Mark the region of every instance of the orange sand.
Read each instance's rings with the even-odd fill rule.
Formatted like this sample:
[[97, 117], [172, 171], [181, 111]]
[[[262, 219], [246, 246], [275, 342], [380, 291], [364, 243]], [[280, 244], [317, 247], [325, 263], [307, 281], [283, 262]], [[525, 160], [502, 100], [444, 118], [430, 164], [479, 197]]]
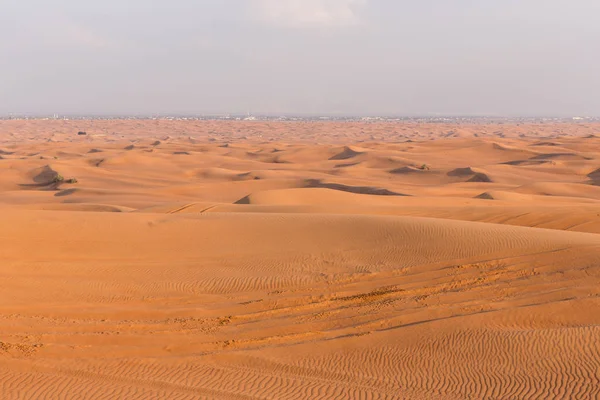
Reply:
[[0, 277], [0, 399], [436, 399], [599, 398], [600, 387], [600, 124], [445, 125], [438, 124], [164, 121], [0, 121]]

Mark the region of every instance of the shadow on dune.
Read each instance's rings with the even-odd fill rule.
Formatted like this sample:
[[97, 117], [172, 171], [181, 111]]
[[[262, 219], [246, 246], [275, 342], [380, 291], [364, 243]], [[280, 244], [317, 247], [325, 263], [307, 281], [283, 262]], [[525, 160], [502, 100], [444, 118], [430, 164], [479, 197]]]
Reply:
[[463, 177], [470, 176], [476, 174], [476, 170], [475, 172], [471, 167], [464, 167], [462, 168], [457, 168], [447, 173], [447, 176], [458, 177]]
[[495, 198], [492, 193], [487, 192], [485, 192], [479, 195], [474, 197], [474, 198], [479, 199], [491, 200], [495, 200]]
[[466, 181], [468, 182], [485, 183], [489, 183], [494, 181], [486, 174], [482, 173], [476, 173], [475, 175], [468, 180]]
[[561, 145], [560, 143], [547, 141], [541, 141], [543, 142], [539, 142], [531, 144], [531, 146], [557, 146]]
[[35, 171], [36, 175], [33, 176], [33, 181], [38, 184], [45, 184], [52, 183], [60, 175], [48, 165], [47, 165]]
[[590, 180], [588, 183], [588, 184], [596, 186], [600, 186], [600, 168], [598, 168], [587, 175], [588, 178], [590, 178]]
[[353, 163], [337, 164], [333, 167], [335, 168], [345, 168], [355, 166], [361, 164], [360, 162], [351, 162]]
[[62, 197], [67, 196], [73, 194], [77, 192], [77, 189], [73, 188], [71, 188], [69, 189], [62, 190], [53, 195], [55, 196], [53, 197]]
[[447, 176], [456, 177], [471, 177], [465, 182], [486, 183], [493, 182], [493, 180], [485, 173], [474, 170], [470, 167], [465, 167], [463, 168], [457, 168], [447, 173]]
[[45, 166], [37, 169], [32, 172], [33, 175], [32, 179], [34, 183], [26, 184], [20, 184], [19, 186], [24, 189], [41, 190], [57, 190], [63, 182], [59, 180], [61, 177], [59, 173], [54, 170], [48, 165]]
[[[367, 186], [352, 186], [336, 183], [325, 183], [318, 179], [307, 179], [300, 188], [320, 188], [334, 190], [356, 194], [382, 196], [410, 196], [410, 195], [394, 192], [384, 188], [379, 188]], [[239, 205], [252, 204], [252, 195], [248, 195], [233, 203]]]
[[383, 188], [379, 188], [367, 186], [352, 186], [336, 183], [325, 183], [318, 179], [307, 179], [304, 186], [306, 188], [323, 188], [336, 190], [358, 194], [376, 195], [383, 196], [408, 196], [408, 195], [391, 191], [387, 189]]
[[49, 191], [58, 190], [61, 184], [61, 182], [50, 182], [52, 183], [41, 184], [43, 183], [37, 184], [19, 184], [19, 188], [20, 187], [26, 190], [47, 190]]
[[250, 197], [250, 195], [249, 195], [235, 202], [234, 204], [239, 205], [247, 205], [251, 204]]
[[552, 163], [552, 161], [543, 159], [529, 159], [525, 160], [516, 160], [500, 163], [504, 165], [519, 166], [528, 166], [539, 165], [543, 164]]
[[552, 153], [540, 154], [533, 157], [529, 160], [540, 160], [561, 159], [573, 159], [586, 160], [590, 160], [593, 158], [589, 158], [575, 153], [570, 153], [565, 152], [561, 153]]
[[346, 160], [365, 153], [357, 151], [348, 146], [344, 147], [343, 151], [329, 158], [329, 160]]
[[400, 175], [405, 174], [417, 174], [429, 172], [429, 169], [425, 168], [418, 168], [410, 166], [406, 166], [398, 168], [397, 168], [390, 171], [388, 173]]

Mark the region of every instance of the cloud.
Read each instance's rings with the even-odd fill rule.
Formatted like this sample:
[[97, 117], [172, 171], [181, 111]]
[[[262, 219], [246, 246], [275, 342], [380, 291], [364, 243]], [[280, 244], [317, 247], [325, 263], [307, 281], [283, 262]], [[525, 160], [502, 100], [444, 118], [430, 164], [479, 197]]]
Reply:
[[360, 24], [361, 20], [359, 14], [361, 7], [367, 4], [367, 0], [259, 0], [254, 4], [258, 4], [257, 12], [260, 19], [268, 23], [278, 26], [295, 28], [316, 27], [342, 27]]

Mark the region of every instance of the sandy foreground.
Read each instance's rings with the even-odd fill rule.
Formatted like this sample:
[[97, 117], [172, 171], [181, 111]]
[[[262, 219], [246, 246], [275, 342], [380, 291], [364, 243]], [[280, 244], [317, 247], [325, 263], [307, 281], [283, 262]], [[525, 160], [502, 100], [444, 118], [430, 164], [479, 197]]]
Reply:
[[497, 399], [562, 398], [591, 399], [600, 397], [600, 124], [498, 124], [490, 125], [358, 123], [158, 121], [11, 121], [0, 121], [0, 399]]

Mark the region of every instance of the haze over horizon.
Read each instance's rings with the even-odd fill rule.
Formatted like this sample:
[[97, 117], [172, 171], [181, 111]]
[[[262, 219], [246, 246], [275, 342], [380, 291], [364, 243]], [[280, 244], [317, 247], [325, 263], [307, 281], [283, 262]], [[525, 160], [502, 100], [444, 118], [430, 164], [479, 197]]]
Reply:
[[58, 0], [49, 4], [40, 0], [6, 0], [0, 18], [0, 35], [11, 39], [0, 42], [0, 113], [54, 114], [213, 114], [250, 112], [260, 114], [417, 115], [437, 114], [450, 115], [544, 116], [600, 115], [600, 78], [596, 71], [600, 56], [594, 50], [600, 36], [600, 25], [596, 23], [600, 2], [589, 0], [539, 0], [482, 2], [429, 0], [424, 2], [381, 0], [184, 0], [147, 2], [139, 0], [84, 3], [71, 0]]

